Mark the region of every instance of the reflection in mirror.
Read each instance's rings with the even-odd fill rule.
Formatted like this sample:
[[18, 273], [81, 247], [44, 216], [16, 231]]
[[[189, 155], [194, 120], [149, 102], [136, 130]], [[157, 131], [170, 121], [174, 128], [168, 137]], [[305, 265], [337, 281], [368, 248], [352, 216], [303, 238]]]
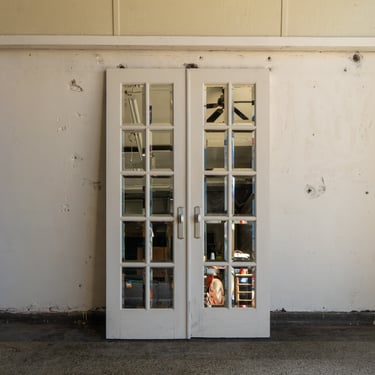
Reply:
[[157, 262], [173, 262], [173, 222], [152, 222], [150, 227], [152, 248], [152, 252], [151, 257], [152, 261]]
[[255, 177], [251, 176], [236, 176], [232, 177], [233, 185], [233, 197], [232, 201], [233, 205], [233, 211], [234, 215], [251, 216], [256, 216], [255, 209]]
[[239, 220], [232, 223], [232, 255], [233, 261], [245, 261], [254, 262], [256, 261], [255, 250], [255, 222], [243, 220]]
[[222, 261], [227, 260], [227, 222], [223, 221], [215, 222], [211, 222], [209, 221], [205, 223], [205, 248], [204, 257], [205, 261]]
[[150, 87], [150, 106], [149, 110], [150, 116], [150, 124], [173, 125], [173, 84], [151, 84]]
[[144, 261], [145, 257], [145, 222], [122, 222], [122, 261]]
[[151, 184], [151, 196], [150, 203], [151, 205], [150, 209], [151, 215], [173, 215], [173, 195], [174, 191], [173, 182], [173, 176], [158, 176], [150, 178]]
[[206, 123], [215, 125], [227, 123], [226, 86], [227, 85], [206, 85], [206, 92], [205, 115]]
[[234, 85], [232, 91], [232, 119], [235, 124], [247, 123], [247, 124], [255, 122], [255, 85], [247, 85]]
[[136, 171], [145, 170], [145, 131], [122, 131], [122, 170], [127, 171]]
[[227, 302], [226, 297], [228, 295], [227, 291], [228, 287], [227, 272], [227, 266], [211, 266], [209, 267], [205, 267], [204, 274], [204, 307], [223, 307], [227, 306]]
[[251, 131], [247, 132], [243, 131], [233, 131], [232, 136], [233, 158], [233, 169], [255, 169], [255, 131]]
[[145, 124], [145, 84], [127, 84], [123, 85], [122, 96], [122, 121], [124, 125], [140, 125]]
[[122, 270], [122, 284], [123, 288], [122, 305], [123, 308], [138, 308], [145, 309], [145, 275], [144, 268], [125, 268], [125, 266]]
[[151, 285], [150, 286], [150, 308], [173, 308], [173, 293], [174, 287], [173, 268], [151, 268], [150, 273], [151, 273], [150, 278]]
[[205, 176], [205, 214], [223, 214], [227, 213], [227, 181], [226, 176]]
[[255, 293], [256, 289], [255, 286], [256, 276], [255, 271], [255, 267], [239, 267], [232, 269], [233, 284], [232, 303], [232, 307], [249, 308], [254, 308], [256, 305]]
[[161, 131], [150, 131], [150, 159], [151, 157], [150, 165], [152, 170], [157, 170], [161, 169], [166, 170], [173, 170], [173, 130], [163, 130]]
[[209, 170], [220, 169], [222, 170], [227, 168], [227, 131], [205, 131], [205, 170]]
[[131, 215], [145, 215], [145, 177], [123, 176], [122, 179], [122, 190], [123, 194], [122, 205], [122, 216]]

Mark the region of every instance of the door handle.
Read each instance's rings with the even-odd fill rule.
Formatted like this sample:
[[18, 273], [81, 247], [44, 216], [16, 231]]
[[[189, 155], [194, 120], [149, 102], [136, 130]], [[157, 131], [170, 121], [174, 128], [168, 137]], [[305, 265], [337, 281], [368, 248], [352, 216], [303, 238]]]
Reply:
[[184, 208], [182, 207], [178, 207], [177, 210], [177, 235], [178, 239], [184, 239]]
[[200, 208], [201, 207], [197, 206], [195, 207], [194, 208], [194, 237], [196, 238], [200, 238], [201, 236], [201, 219]]

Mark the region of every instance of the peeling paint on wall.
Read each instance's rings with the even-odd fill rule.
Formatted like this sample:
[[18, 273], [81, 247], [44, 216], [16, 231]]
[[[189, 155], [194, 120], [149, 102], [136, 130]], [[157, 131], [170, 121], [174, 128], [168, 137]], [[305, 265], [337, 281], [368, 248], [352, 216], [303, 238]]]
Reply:
[[70, 208], [69, 204], [65, 203], [63, 205], [62, 203], [61, 209], [60, 211], [64, 213], [68, 213], [70, 212]]
[[102, 182], [100, 181], [96, 181], [85, 178], [84, 178], [82, 182], [82, 186], [86, 186], [87, 185], [91, 187], [96, 191], [100, 191], [102, 188]]
[[70, 82], [69, 86], [71, 91], [79, 92], [83, 92], [84, 91], [82, 87], [83, 86], [78, 85], [75, 79], [72, 79]]
[[306, 185], [305, 190], [306, 195], [311, 199], [315, 199], [320, 197], [320, 196], [326, 192], [326, 187], [325, 182], [323, 176], [321, 179], [322, 183], [317, 186], [315, 186], [308, 184]]
[[67, 126], [66, 125], [62, 125], [58, 127], [57, 130], [58, 133], [63, 132], [67, 130]]
[[76, 112], [76, 117], [81, 118], [87, 117], [86, 116], [86, 115], [82, 113], [78, 112]]
[[97, 54], [96, 57], [97, 64], [103, 65], [104, 63], [104, 59], [101, 55]]
[[73, 163], [73, 169], [77, 164], [77, 163], [81, 162], [85, 159], [82, 156], [76, 153], [74, 153], [72, 157], [71, 158], [71, 159]]

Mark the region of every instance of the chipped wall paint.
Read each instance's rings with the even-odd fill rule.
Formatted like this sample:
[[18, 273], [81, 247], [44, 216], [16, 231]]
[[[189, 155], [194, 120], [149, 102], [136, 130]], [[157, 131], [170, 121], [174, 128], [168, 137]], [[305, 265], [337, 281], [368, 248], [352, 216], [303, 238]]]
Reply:
[[134, 51], [2, 51], [0, 55], [0, 107], [0, 167], [1, 173], [0, 208], [0, 309], [14, 311], [66, 311], [102, 308], [105, 303], [105, 69], [118, 66], [131, 67], [183, 67], [187, 64], [196, 64], [200, 67], [264, 67], [270, 70], [271, 136], [270, 202], [271, 250], [271, 305], [273, 310], [282, 309], [293, 311], [343, 311], [375, 309], [375, 242], [372, 235], [375, 218], [375, 170], [373, 166], [375, 143], [375, 105], [375, 55], [371, 53], [357, 53], [247, 52], [220, 52]]

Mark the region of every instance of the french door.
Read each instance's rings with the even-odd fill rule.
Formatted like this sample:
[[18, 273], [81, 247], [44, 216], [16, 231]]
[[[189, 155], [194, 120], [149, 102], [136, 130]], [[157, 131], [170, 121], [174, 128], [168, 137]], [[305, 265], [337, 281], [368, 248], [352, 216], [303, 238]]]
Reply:
[[266, 71], [243, 69], [115, 69], [107, 71], [107, 338], [141, 339], [207, 337], [265, 337], [269, 335], [269, 294], [267, 262], [268, 132], [268, 80]]

